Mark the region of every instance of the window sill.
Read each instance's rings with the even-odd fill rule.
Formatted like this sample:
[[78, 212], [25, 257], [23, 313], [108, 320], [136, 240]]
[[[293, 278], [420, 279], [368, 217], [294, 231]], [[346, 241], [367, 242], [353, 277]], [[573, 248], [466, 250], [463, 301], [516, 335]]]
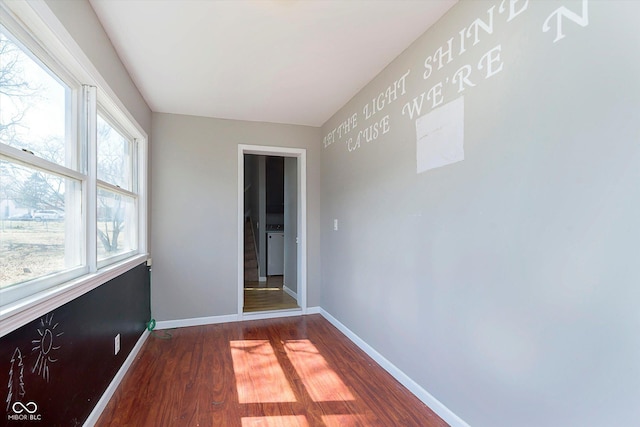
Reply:
[[139, 254], [123, 261], [108, 266], [95, 273], [88, 274], [68, 282], [56, 286], [4, 306], [0, 307], [0, 337], [7, 335], [22, 326], [77, 298], [145, 262], [149, 254]]

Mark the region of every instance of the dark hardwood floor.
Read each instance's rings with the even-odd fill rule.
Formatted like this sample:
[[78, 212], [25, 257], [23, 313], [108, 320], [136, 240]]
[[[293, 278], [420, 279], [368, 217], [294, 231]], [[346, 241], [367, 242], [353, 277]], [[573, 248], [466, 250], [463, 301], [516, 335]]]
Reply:
[[139, 355], [101, 416], [96, 426], [202, 426], [243, 427], [256, 426], [271, 427], [316, 426], [333, 427], [368, 426], [403, 427], [443, 427], [448, 425], [442, 420], [320, 315], [311, 315], [278, 319], [241, 322], [185, 328], [170, 330], [170, 339], [161, 339], [163, 331], [149, 337]]

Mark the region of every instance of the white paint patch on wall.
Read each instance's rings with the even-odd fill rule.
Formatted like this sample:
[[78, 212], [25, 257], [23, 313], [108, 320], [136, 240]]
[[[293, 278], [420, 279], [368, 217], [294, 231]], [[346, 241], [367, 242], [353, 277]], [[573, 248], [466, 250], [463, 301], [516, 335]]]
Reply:
[[464, 160], [464, 96], [459, 98], [416, 119], [416, 132], [417, 174], [430, 170]]

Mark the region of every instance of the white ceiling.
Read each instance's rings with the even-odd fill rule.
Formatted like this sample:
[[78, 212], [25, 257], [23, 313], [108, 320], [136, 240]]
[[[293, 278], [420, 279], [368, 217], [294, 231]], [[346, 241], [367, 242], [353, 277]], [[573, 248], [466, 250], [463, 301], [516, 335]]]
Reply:
[[125, 66], [150, 107], [152, 111], [232, 119], [321, 126], [339, 109], [450, 8], [458, 0], [139, 0], [89, 0]]

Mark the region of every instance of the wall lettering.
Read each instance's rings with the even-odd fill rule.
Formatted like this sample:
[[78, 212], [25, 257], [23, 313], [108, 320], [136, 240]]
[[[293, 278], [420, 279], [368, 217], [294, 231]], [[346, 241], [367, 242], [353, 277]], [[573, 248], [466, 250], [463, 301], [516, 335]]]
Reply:
[[444, 103], [443, 88], [445, 84], [450, 84], [457, 88], [457, 92], [461, 93], [468, 87], [472, 87], [476, 86], [476, 76], [472, 77], [473, 71], [477, 70], [476, 75], [486, 80], [499, 73], [505, 68], [501, 58], [501, 45], [497, 45], [485, 53], [474, 68], [469, 64], [464, 65], [454, 72], [451, 77], [448, 77], [430, 87], [427, 91], [423, 92], [404, 105], [401, 111], [403, 116], [408, 115], [409, 119], [413, 119], [417, 115], [421, 114], [424, 99], [431, 101], [429, 104], [430, 109], [434, 109]]
[[398, 94], [401, 96], [406, 93], [406, 78], [409, 74], [411, 70], [407, 70], [402, 76], [391, 84], [386, 90], [381, 92], [377, 97], [373, 98], [371, 102], [366, 104], [362, 110], [366, 120], [368, 120], [378, 112], [382, 111], [385, 107], [398, 99]]
[[551, 21], [555, 18], [556, 28], [556, 36], [553, 42], [555, 43], [564, 38], [565, 36], [562, 30], [563, 19], [568, 19], [585, 28], [589, 24], [588, 17], [588, 0], [582, 0], [582, 11], [581, 16], [574, 12], [563, 6], [559, 8], [548, 17], [543, 24], [542, 31], [547, 32], [551, 30]]
[[[411, 89], [407, 78], [411, 73], [411, 69], [407, 70], [363, 106], [361, 118], [356, 111], [323, 137], [324, 148], [343, 140], [348, 152], [354, 152], [390, 132], [395, 117], [388, 113], [381, 117], [380, 116], [388, 106], [410, 93], [417, 94], [410, 99], [406, 100], [400, 109], [400, 115], [410, 120], [416, 120], [425, 114], [444, 105], [446, 88], [452, 87], [458, 95], [507, 69], [503, 54], [502, 45], [498, 44], [484, 52], [478, 61], [459, 66], [439, 81], [432, 82], [423, 89], [419, 88]], [[490, 7], [480, 16], [458, 31], [422, 60], [422, 81], [427, 81], [433, 78], [436, 72], [444, 69], [453, 61], [464, 56], [475, 48], [480, 46], [496, 32], [500, 18], [508, 25], [539, 4], [528, 0], [501, 0]], [[572, 23], [584, 28], [589, 25], [588, 0], [581, 0], [581, 10], [571, 10], [576, 8], [574, 0], [572, 8], [561, 5], [551, 12], [542, 24], [542, 33], [550, 33], [555, 36], [551, 43], [556, 43], [565, 38], [565, 26]]]

